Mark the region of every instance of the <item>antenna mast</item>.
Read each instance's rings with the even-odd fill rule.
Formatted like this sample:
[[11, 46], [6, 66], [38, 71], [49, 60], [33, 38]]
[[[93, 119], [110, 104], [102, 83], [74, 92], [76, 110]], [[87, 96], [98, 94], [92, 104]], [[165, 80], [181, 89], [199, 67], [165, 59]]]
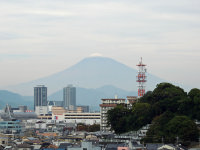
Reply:
[[138, 68], [138, 73], [136, 82], [137, 80], [138, 83], [138, 97], [142, 97], [145, 93], [145, 84], [147, 80], [145, 79], [147, 78], [146, 73], [146, 67], [145, 66], [147, 65], [143, 64], [142, 60], [142, 56], [141, 59], [141, 61], [140, 59], [138, 66], [137, 64]]

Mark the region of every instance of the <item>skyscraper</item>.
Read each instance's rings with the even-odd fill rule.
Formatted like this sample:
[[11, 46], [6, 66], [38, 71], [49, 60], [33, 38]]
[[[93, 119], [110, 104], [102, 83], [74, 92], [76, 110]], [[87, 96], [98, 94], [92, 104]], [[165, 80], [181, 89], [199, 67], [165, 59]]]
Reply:
[[46, 87], [43, 85], [39, 85], [36, 87], [34, 87], [34, 109], [35, 111], [35, 107], [38, 106], [47, 106], [47, 87]]
[[64, 108], [67, 108], [69, 110], [75, 110], [76, 108], [76, 89], [77, 88], [73, 87], [73, 85], [68, 85], [67, 87], [63, 88], [63, 100]]

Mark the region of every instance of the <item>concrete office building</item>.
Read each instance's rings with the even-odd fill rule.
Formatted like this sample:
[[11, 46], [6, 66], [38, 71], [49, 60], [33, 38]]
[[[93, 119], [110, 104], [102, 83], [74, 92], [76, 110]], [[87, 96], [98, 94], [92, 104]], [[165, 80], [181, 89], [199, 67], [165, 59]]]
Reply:
[[77, 88], [73, 87], [73, 85], [68, 85], [67, 87], [63, 88], [63, 105], [65, 109], [70, 110], [76, 110], [76, 89]]
[[39, 85], [36, 87], [34, 87], [34, 109], [35, 111], [35, 107], [38, 106], [47, 106], [47, 87], [46, 87], [43, 85]]

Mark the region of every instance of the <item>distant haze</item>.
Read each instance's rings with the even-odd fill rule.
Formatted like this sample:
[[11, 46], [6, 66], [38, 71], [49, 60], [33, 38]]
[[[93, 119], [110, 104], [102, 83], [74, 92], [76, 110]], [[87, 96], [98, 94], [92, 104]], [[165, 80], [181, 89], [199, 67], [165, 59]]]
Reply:
[[[107, 85], [111, 85], [125, 90], [132, 91], [137, 91], [137, 85], [136, 80], [137, 70], [131, 68], [127, 66], [112, 59], [104, 57], [91, 57], [84, 59], [71, 67], [64, 70], [55, 74], [40, 79], [25, 83], [14, 86], [11, 86], [6, 89], [19, 93], [23, 95], [33, 95], [33, 87], [37, 85], [41, 85], [42, 84], [48, 87], [48, 93], [51, 94], [55, 92], [56, 92], [69, 84], [73, 84], [74, 86], [88, 88], [98, 88]], [[164, 81], [164, 80], [150, 74], [148, 74], [147, 90], [153, 90], [156, 86], [159, 83]]]
[[[1, 9], [0, 18], [0, 88], [4, 89], [9, 86], [28, 82], [40, 79], [64, 70], [72, 66], [86, 57], [96, 57], [102, 56], [110, 58], [124, 64], [132, 69], [137, 69], [136, 66], [141, 56], [147, 66], [148, 72], [168, 81], [192, 87], [200, 88], [200, 69], [197, 67], [200, 66], [200, 18], [200, 0], [101, 0], [1, 0], [0, 11]], [[129, 85], [123, 82], [123, 88], [134, 89], [135, 85], [135, 75], [132, 74]], [[91, 87], [92, 83], [87, 84], [83, 81], [70, 80], [66, 79], [67, 83], [71, 82], [76, 85]], [[63, 86], [59, 80], [57, 85], [49, 85], [49, 91], [54, 91], [54, 86], [57, 88]], [[31, 94], [27, 90], [33, 89], [29, 86], [22, 94]], [[97, 88], [100, 85], [101, 80], [95, 82]], [[122, 86], [122, 81], [118, 81], [117, 86]], [[33, 86], [37, 82], [32, 82]], [[116, 81], [113, 78], [112, 83]], [[22, 88], [20, 93], [25, 89]]]

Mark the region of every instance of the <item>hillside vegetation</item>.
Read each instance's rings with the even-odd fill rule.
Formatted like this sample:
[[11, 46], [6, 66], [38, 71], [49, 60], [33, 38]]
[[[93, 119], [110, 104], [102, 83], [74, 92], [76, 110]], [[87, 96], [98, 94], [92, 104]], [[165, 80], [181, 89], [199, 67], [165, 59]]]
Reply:
[[162, 142], [163, 138], [165, 143], [175, 143], [178, 137], [180, 142], [186, 145], [190, 144], [192, 142], [198, 141], [199, 135], [199, 131], [195, 122], [196, 120], [200, 121], [200, 90], [195, 88], [188, 93], [187, 93], [181, 88], [176, 86], [169, 83], [159, 83], [156, 88], [152, 91], [147, 92], [144, 96], [139, 99], [138, 102], [133, 105], [132, 109], [128, 109], [123, 105], [119, 105], [115, 108], [108, 111], [108, 124], [111, 125], [111, 130], [113, 130], [118, 134], [124, 133], [130, 131], [136, 131], [147, 124], [151, 124], [150, 128], [147, 133], [147, 136], [142, 140], [145, 142], [156, 142], [154, 143]]

